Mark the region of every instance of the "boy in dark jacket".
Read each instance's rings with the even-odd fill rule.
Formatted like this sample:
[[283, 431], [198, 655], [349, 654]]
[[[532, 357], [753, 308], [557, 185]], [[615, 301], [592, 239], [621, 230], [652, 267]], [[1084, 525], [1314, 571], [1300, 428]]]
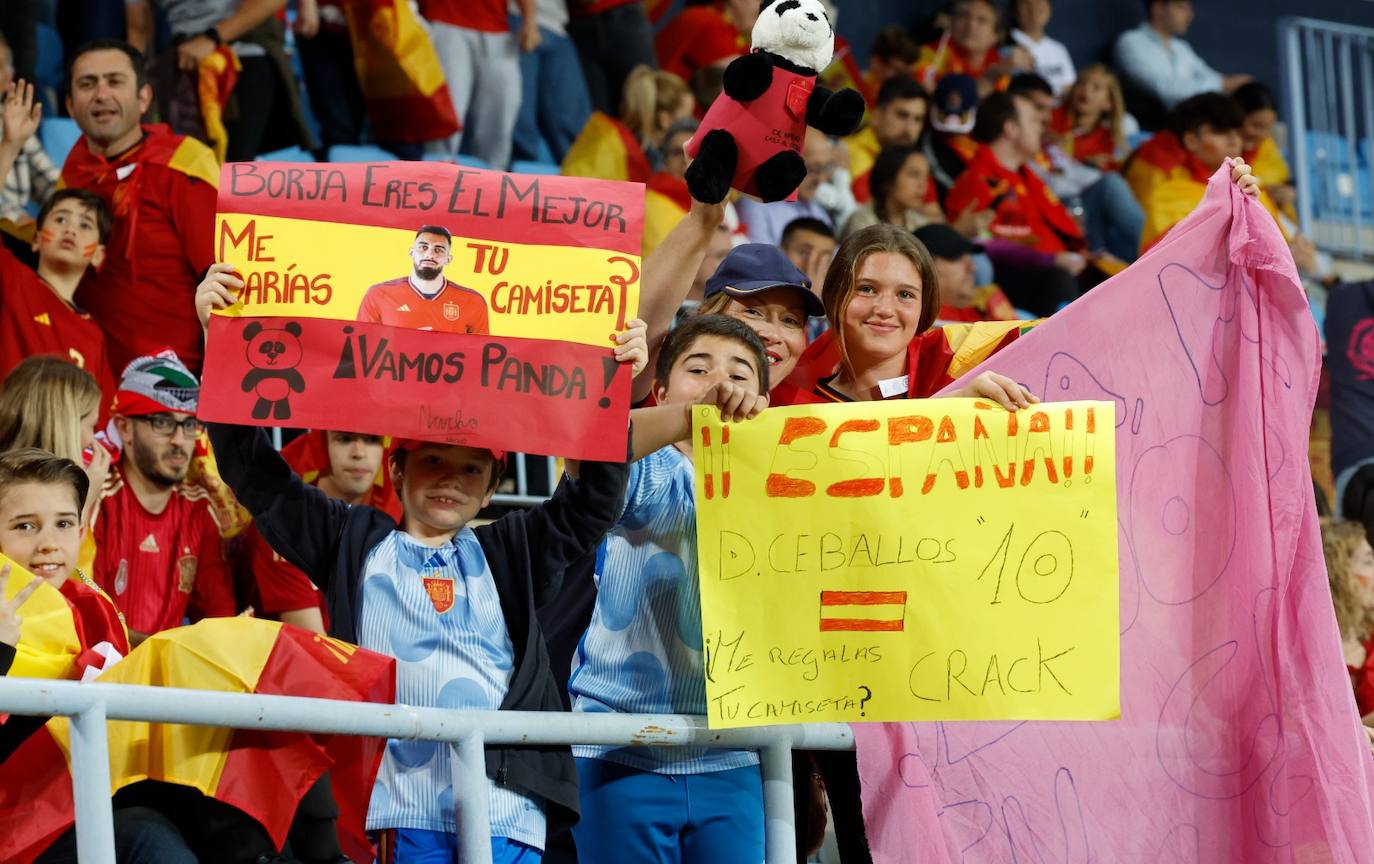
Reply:
[[[628, 472], [626, 464], [583, 462], [577, 479], [566, 479], [548, 502], [474, 529], [467, 524], [490, 501], [500, 475], [501, 453], [466, 446], [407, 441], [398, 446], [389, 467], [404, 510], [400, 525], [380, 510], [335, 501], [293, 474], [261, 429], [213, 424], [209, 430], [222, 477], [253, 515], [262, 537], [288, 562], [312, 576], [326, 594], [333, 636], [397, 657], [397, 703], [458, 709], [563, 710], [534, 609], [557, 592], [566, 565], [595, 547], [620, 513]], [[369, 807], [367, 828], [378, 832], [383, 861], [455, 860], [457, 843], [450, 746], [437, 742], [389, 741]], [[568, 746], [491, 748], [487, 754], [493, 858], [497, 864], [538, 862], [548, 836], [577, 820], [578, 806], [576, 774]], [[197, 309], [204, 326], [212, 308], [224, 308], [234, 297], [221, 278], [228, 268], [217, 264], [197, 291]], [[619, 337], [616, 359], [641, 368], [647, 358], [641, 321]]]

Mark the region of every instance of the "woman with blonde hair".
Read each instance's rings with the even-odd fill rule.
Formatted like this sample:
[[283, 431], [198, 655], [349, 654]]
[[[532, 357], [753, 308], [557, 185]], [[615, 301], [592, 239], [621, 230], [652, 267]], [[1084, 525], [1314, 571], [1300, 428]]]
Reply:
[[1374, 549], [1369, 542], [1364, 525], [1356, 521], [1338, 521], [1322, 520], [1321, 530], [1324, 555], [1336, 618], [1341, 635], [1346, 662], [1351, 676], [1358, 707], [1362, 717], [1374, 711], [1374, 641]]
[[639, 182], [647, 182], [654, 171], [661, 169], [663, 159], [661, 150], [665, 133], [677, 121], [691, 117], [696, 103], [686, 82], [675, 74], [638, 65], [625, 81], [619, 116], [615, 118], [601, 112], [594, 112], [566, 155], [560, 169], [564, 175]]
[[1124, 101], [1120, 84], [1115, 74], [1106, 65], [1094, 64], [1084, 69], [1052, 117], [1051, 128], [1058, 136], [1065, 153], [1079, 161], [1105, 171], [1117, 171], [1127, 152]]
[[94, 377], [84, 370], [57, 356], [38, 355], [23, 359], [6, 377], [0, 393], [0, 452], [21, 448], [36, 447], [85, 467], [92, 492], [87, 498], [82, 515], [82, 526], [90, 526], [110, 464], [110, 454], [94, 440], [95, 425], [100, 412], [102, 393]]

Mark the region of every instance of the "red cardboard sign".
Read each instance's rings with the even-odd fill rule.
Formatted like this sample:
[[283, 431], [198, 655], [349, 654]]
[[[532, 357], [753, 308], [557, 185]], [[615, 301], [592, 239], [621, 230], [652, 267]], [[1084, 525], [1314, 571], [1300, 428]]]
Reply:
[[361, 322], [306, 318], [213, 316], [203, 378], [203, 388], [218, 398], [201, 402], [199, 418], [213, 422], [247, 422], [397, 436], [505, 450], [604, 461], [624, 461], [626, 453], [625, 418], [629, 409], [630, 368], [613, 360], [612, 350], [565, 342], [424, 331]]

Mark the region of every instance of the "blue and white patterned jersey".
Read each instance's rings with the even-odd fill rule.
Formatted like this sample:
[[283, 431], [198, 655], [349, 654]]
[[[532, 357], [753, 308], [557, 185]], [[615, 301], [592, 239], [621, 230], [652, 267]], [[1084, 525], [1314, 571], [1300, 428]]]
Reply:
[[[706, 714], [696, 542], [696, 523], [692, 461], [674, 447], [666, 447], [631, 465], [625, 508], [598, 551], [595, 572], [598, 595], [589, 627], [578, 645], [569, 685], [574, 711], [587, 712]], [[606, 759], [638, 769], [669, 774], [707, 773], [758, 764], [756, 752], [686, 748], [573, 746], [575, 756]]]
[[[514, 668], [514, 653], [495, 584], [479, 540], [468, 527], [442, 548], [426, 546], [398, 529], [369, 551], [363, 570], [359, 639], [361, 646], [397, 657], [396, 699], [399, 704], [456, 709], [497, 710], [505, 697]], [[368, 809], [367, 829], [404, 828], [456, 833], [450, 745], [436, 742], [392, 740], [387, 745]], [[543, 803], [489, 782], [491, 833], [544, 849], [546, 828]]]

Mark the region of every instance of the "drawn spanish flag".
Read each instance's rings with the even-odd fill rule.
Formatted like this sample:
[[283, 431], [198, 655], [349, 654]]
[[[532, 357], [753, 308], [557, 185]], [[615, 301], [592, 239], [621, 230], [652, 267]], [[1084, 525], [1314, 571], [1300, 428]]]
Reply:
[[[339, 832], [348, 852], [368, 857], [364, 826], [367, 804], [385, 744], [384, 739], [119, 721], [108, 723], [112, 792], [147, 778], [188, 786], [237, 808], [261, 823], [278, 847], [283, 844], [300, 798], [328, 769], [339, 810]], [[251, 618], [215, 618], [152, 636], [97, 681], [101, 682], [377, 702], [394, 702], [394, 659], [287, 625]], [[73, 805], [70, 771], [70, 722], [55, 716], [0, 765], [0, 860], [27, 864], [73, 823]]]
[[366, 102], [369, 119], [382, 140], [420, 142], [450, 136], [461, 129], [435, 49], [408, 0], [357, 0], [343, 4], [354, 52], [355, 68]]
[[907, 593], [903, 591], [884, 592], [868, 591], [821, 591], [819, 626], [820, 632], [852, 631], [861, 632], [903, 631]]

